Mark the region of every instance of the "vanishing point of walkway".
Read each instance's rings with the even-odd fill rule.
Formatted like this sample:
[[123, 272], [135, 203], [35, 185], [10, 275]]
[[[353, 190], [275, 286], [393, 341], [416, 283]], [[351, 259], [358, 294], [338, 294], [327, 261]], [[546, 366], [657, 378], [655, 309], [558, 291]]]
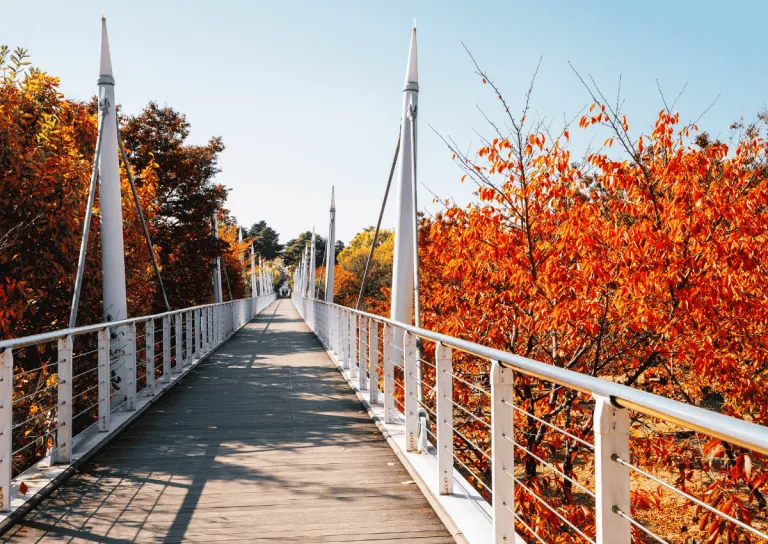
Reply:
[[198, 541], [211, 542], [386, 542], [428, 544], [454, 541], [412, 480], [289, 300], [279, 300], [241, 330], [42, 503], [4, 537], [12, 542], [100, 542], [109, 543]]

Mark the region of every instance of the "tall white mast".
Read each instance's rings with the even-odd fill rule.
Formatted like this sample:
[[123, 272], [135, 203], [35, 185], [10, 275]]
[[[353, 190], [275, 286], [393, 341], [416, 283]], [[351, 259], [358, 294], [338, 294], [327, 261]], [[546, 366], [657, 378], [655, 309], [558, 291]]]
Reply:
[[[213, 281], [214, 303], [219, 303], [223, 302], [222, 291], [220, 259], [218, 256], [213, 259]], [[218, 240], [218, 226], [216, 212], [214, 211], [212, 215], [212, 235], [214, 240]]]
[[102, 269], [104, 316], [106, 321], [123, 320], [128, 317], [127, 312], [121, 192], [118, 159], [117, 128], [115, 104], [115, 81], [113, 76], [106, 22], [106, 18], [102, 17], [102, 24], [100, 74], [98, 81], [100, 119], [105, 111], [102, 147], [99, 163], [99, 190], [101, 217]]
[[261, 294], [257, 289], [256, 278], [255, 257], [255, 253], [253, 243], [251, 243], [250, 248], [250, 269], [251, 291], [251, 296], [255, 297]]
[[[103, 119], [104, 126], [99, 163], [99, 189], [101, 220], [102, 284], [103, 293], [103, 313], [105, 322], [128, 319], [127, 307], [121, 191], [119, 169], [115, 88], [106, 22], [106, 18], [102, 16], [102, 25], [99, 88], [99, 119]], [[113, 329], [114, 338], [110, 341], [112, 366], [115, 370], [122, 389], [128, 386], [127, 343], [125, 326]], [[122, 394], [113, 399], [112, 403], [123, 403]]]
[[316, 274], [316, 243], [315, 236], [314, 227], [313, 227], [310, 250], [309, 277], [309, 298], [314, 300], [316, 292], [315, 280]]
[[[417, 106], [419, 88], [418, 83], [416, 37], [416, 28], [414, 23], [411, 39], [403, 96], [401, 131], [401, 141], [398, 160], [399, 165], [396, 206], [396, 223], [394, 243], [394, 257], [391, 302], [391, 319], [408, 324], [412, 323], [414, 288], [414, 236], [413, 165], [415, 159], [412, 155], [411, 134], [415, 116], [411, 111]], [[396, 346], [402, 344], [402, 333], [396, 329]]]
[[335, 188], [332, 186], [332, 193], [330, 210], [329, 229], [329, 233], [326, 248], [326, 272], [325, 295], [325, 301], [332, 303], [334, 299], [334, 287], [335, 255]]

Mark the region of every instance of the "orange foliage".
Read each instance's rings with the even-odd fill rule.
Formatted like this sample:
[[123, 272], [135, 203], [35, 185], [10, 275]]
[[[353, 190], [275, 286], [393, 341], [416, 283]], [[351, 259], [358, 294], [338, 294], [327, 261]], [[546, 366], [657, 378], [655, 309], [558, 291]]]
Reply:
[[[590, 375], [637, 387], [693, 404], [716, 407], [727, 414], [763, 424], [768, 424], [766, 337], [768, 330], [768, 178], [768, 144], [755, 124], [746, 128], [733, 148], [702, 135], [691, 143], [696, 126], [680, 124], [679, 114], [661, 110], [652, 134], [631, 139], [626, 118], [598, 104], [579, 124], [584, 130], [596, 124], [612, 131], [603, 151], [590, 154], [582, 163], [575, 162], [568, 148], [569, 131], [553, 141], [542, 133], [527, 133], [519, 122], [508, 139], [498, 138], [479, 150], [480, 164], [464, 158], [467, 174], [478, 183], [479, 202], [464, 209], [452, 207], [421, 225], [422, 300], [424, 327]], [[751, 460], [745, 471], [745, 452], [716, 441], [721, 462], [704, 464], [717, 479], [704, 499], [729, 505], [730, 514], [747, 522], [752, 518], [737, 496], [748, 496], [764, 509], [767, 478], [762, 461]], [[518, 374], [515, 387], [517, 405], [581, 437], [590, 438], [592, 399]], [[700, 453], [695, 443], [650, 433], [632, 441], [634, 463], [685, 471], [701, 470]], [[587, 450], [560, 434], [548, 432], [534, 419], [517, 417], [516, 440], [540, 456], [566, 452], [559, 469], [575, 478], [574, 462]], [[524, 517], [555, 542], [564, 541], [561, 523], [533, 501], [526, 500]], [[544, 486], [540, 463], [520, 450], [517, 456], [530, 486]], [[573, 523], [582, 515], [575, 504], [570, 483], [561, 481], [562, 496], [554, 501]], [[735, 526], [704, 518], [711, 538], [733, 533]], [[650, 506], [654, 499], [639, 494], [634, 507]], [[488, 371], [475, 366], [464, 370], [475, 376]], [[475, 364], [462, 357], [460, 365]], [[579, 524], [588, 533], [595, 528]]]

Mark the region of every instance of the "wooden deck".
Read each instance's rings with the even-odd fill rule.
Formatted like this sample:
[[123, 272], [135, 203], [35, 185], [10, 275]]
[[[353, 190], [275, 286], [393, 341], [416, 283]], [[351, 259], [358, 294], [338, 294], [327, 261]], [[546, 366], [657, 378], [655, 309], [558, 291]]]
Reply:
[[278, 300], [210, 357], [82, 469], [4, 536], [7, 542], [173, 542], [186, 541], [303, 542], [387, 542], [428, 544], [453, 542], [453, 540], [289, 300]]

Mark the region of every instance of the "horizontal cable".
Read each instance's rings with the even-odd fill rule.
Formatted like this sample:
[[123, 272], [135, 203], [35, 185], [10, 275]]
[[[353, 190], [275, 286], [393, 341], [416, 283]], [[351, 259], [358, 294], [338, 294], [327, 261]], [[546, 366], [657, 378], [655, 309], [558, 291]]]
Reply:
[[594, 445], [584, 440], [546, 421], [531, 413], [521, 409], [505, 400], [500, 401], [509, 406], [515, 410], [528, 416], [562, 434], [594, 450]]
[[432, 385], [427, 383], [422, 380], [418, 379], [418, 377], [412, 373], [408, 372], [409, 376], [413, 377], [416, 382], [421, 386], [431, 392], [436, 392], [436, 385]]
[[402, 352], [404, 352], [404, 349], [395, 345], [390, 342], [388, 342], [388, 346], [389, 345], [394, 348]]
[[98, 383], [97, 385], [91, 387], [73, 396], [72, 399], [73, 401], [83, 395], [98, 388], [99, 387]]
[[[470, 387], [475, 389], [489, 397], [491, 396], [490, 392], [480, 387], [466, 381], [454, 374], [451, 374], [452, 378], [453, 378]], [[443, 371], [444, 373], [448, 373], [444, 370]]]
[[484, 425], [489, 429], [493, 429], [492, 428], [491, 424], [482, 419], [478, 417], [461, 406], [445, 395], [442, 396], [447, 400], [454, 406], [458, 408], [465, 413], [480, 423]]
[[461, 438], [468, 444], [471, 446], [485, 458], [490, 461], [492, 461], [492, 457], [485, 452], [480, 446], [468, 438], [459, 431], [453, 427], [452, 431]]
[[585, 534], [547, 502], [541, 498], [512, 474], [504, 468], [502, 470], [513, 479], [514, 482], [522, 487], [535, 499], [548, 509], [564, 522], [568, 526], [572, 528], [580, 536], [592, 544], [596, 544], [594, 540], [593, 540]]
[[396, 363], [394, 360], [390, 359], [388, 361], [394, 365], [396, 367], [402, 370], [403, 370], [403, 367]]
[[509, 441], [514, 445], [552, 470], [566, 480], [570, 482], [578, 487], [596, 500], [596, 495], [590, 490], [573, 478], [566, 475], [554, 466], [541, 458], [505, 434], [501, 436]]
[[34, 392], [19, 398], [12, 400], [12, 406], [20, 402], [28, 399], [48, 390], [59, 387], [59, 384], [57, 383], [50, 386], [44, 388], [40, 388], [35, 391]]
[[89, 412], [98, 406], [99, 402], [97, 400], [97, 402], [85, 409], [81, 411], [76, 415], [72, 417], [72, 422], [76, 419]]
[[97, 352], [103, 349], [104, 348], [97, 348], [95, 349], [81, 354], [75, 355], [74, 354], [72, 358], [73, 360], [75, 359], [92, 354]]
[[435, 369], [437, 369], [436, 365], [423, 359], [417, 357], [417, 360], [421, 362], [422, 363], [426, 364], [431, 367]]
[[427, 433], [435, 439], [435, 441], [437, 441], [437, 437], [436, 434], [431, 431], [428, 426], [425, 429]]
[[28, 444], [12, 452], [12, 456], [23, 451], [30, 447], [42, 439], [46, 438], [52, 434], [64, 425], [63, 423], [48, 431], [42, 435], [37, 438], [33, 440]]
[[725, 513], [719, 510], [658, 478], [647, 472], [625, 461], [614, 454], [610, 457], [613, 461], [634, 471], [687, 499], [691, 501], [714, 514], [719, 516], [760, 537], [764, 539], [768, 540], [768, 535]]
[[46, 415], [55, 408], [58, 408], [55, 405], [45, 410], [41, 410], [38, 414], [20, 423], [13, 425], [12, 428], [14, 430], [19, 427], [23, 426], [32, 421], [39, 418], [44, 415]]
[[127, 398], [126, 400], [119, 404], [113, 408], [112, 408], [110, 412], [113, 413], [118, 410], [123, 406], [127, 404]]
[[415, 396], [411, 393], [409, 393], [409, 397], [410, 396], [416, 400], [416, 402], [430, 414], [437, 419], [437, 415], [428, 407]]
[[646, 534], [658, 542], [662, 544], [669, 544], [668, 542], [662, 539], [638, 522], [626, 514], [615, 505], [612, 509], [613, 513], [627, 520], [630, 524], [639, 529]]
[[57, 365], [63, 361], [51, 362], [49, 361], [43, 366], [13, 374], [13, 378], [15, 378], [26, 374], [38, 372], [49, 367], [49, 366], [53, 366]]
[[74, 380], [87, 374], [94, 372], [98, 370], [98, 367], [94, 367], [96, 368], [90, 369], [88, 370], [75, 375], [71, 378]]
[[479, 483], [490, 493], [492, 493], [492, 489], [477, 475], [464, 463], [457, 457], [453, 451], [450, 452], [452, 456], [462, 467], [470, 473], [471, 477], [475, 479]]
[[523, 525], [537, 540], [543, 544], [547, 544], [519, 515], [514, 512], [514, 510], [507, 505], [505, 501], [502, 504], [512, 515], [515, 520]]

